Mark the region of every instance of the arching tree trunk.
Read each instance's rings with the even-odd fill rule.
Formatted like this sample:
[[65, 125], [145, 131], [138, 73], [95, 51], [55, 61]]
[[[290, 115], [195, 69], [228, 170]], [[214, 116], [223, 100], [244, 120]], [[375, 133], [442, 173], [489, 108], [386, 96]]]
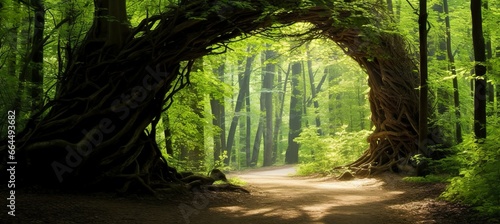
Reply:
[[[294, 11], [293, 4], [277, 3], [273, 6], [261, 1], [248, 1], [248, 8], [230, 2], [216, 3], [221, 5], [211, 5], [205, 1], [198, 1], [172, 8], [165, 13], [145, 19], [136, 28], [129, 30], [125, 18], [124, 1], [96, 0], [96, 18], [93, 25], [62, 78], [56, 99], [45, 105], [41, 112], [32, 118], [23, 132], [18, 134], [16, 156], [18, 161], [19, 181], [67, 187], [77, 189], [118, 189], [124, 191], [131, 189], [141, 189], [153, 192], [152, 186], [175, 180], [175, 171], [169, 168], [162, 156], [156, 142], [156, 125], [160, 120], [162, 111], [170, 105], [172, 95], [189, 82], [189, 73], [194, 60], [217, 49], [218, 45], [242, 34], [267, 28], [276, 22], [287, 24], [298, 22], [310, 22], [314, 27], [310, 33], [320, 33], [336, 42], [368, 72], [370, 89], [370, 102], [375, 130], [369, 139], [370, 147], [360, 159], [348, 166], [359, 174], [382, 172], [416, 152], [417, 101], [415, 65], [407, 53], [404, 40], [392, 32], [385, 33], [379, 29], [373, 30], [367, 24], [383, 27], [378, 22], [383, 16], [372, 7], [356, 1], [350, 2], [357, 7], [338, 8], [322, 5]], [[356, 15], [356, 23], [350, 23], [351, 15]], [[0, 152], [5, 153], [7, 146], [0, 146]], [[6, 170], [2, 162], [1, 170]]]

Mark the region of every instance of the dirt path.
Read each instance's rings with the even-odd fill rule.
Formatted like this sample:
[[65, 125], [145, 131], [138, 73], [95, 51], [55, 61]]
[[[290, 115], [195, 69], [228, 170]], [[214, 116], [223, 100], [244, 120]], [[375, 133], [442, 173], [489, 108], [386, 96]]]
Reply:
[[264, 171], [254, 171], [237, 175], [256, 188], [257, 203], [238, 208], [219, 208], [218, 211], [233, 213], [239, 216], [246, 216], [251, 215], [256, 223], [355, 223], [359, 224], [392, 223], [416, 223], [397, 214], [397, 210], [389, 208], [390, 203], [405, 192], [399, 191], [387, 191], [382, 188], [382, 181], [374, 179], [363, 179], [351, 181], [328, 181], [323, 178], [309, 178], [289, 177], [296, 172], [292, 166], [279, 169]]
[[[468, 209], [451, 204], [434, 200], [444, 187], [440, 184], [424, 185], [409, 184], [401, 181], [398, 175], [387, 175], [377, 179], [372, 178], [347, 181], [340, 181], [323, 178], [299, 177], [289, 176], [296, 171], [289, 166], [230, 173], [229, 177], [236, 176], [248, 183], [246, 187], [252, 194], [232, 192], [199, 192], [189, 195], [166, 195], [160, 200], [156, 198], [139, 196], [118, 197], [107, 194], [82, 195], [39, 192], [33, 190], [17, 193], [15, 218], [6, 216], [6, 211], [2, 213], [0, 223], [127, 223], [232, 224], [276, 224], [280, 223], [329, 224], [348, 224], [437, 223], [485, 223], [479, 220], [474, 221]], [[6, 191], [1, 191], [3, 196]]]

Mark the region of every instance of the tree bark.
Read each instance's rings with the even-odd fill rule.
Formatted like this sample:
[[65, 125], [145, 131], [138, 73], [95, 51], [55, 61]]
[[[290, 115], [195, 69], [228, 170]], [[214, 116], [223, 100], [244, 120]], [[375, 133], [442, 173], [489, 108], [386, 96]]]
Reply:
[[[265, 118], [266, 117], [261, 114], [259, 117], [258, 125], [254, 140], [252, 153], [251, 158], [248, 164], [246, 164], [250, 167], [254, 167], [257, 165], [260, 152], [261, 141], [265, 131]], [[264, 100], [265, 99], [261, 98], [260, 109], [262, 110], [260, 111], [265, 110], [265, 106], [263, 102]], [[246, 158], [249, 158], [250, 153], [247, 153], [248, 157]]]
[[[262, 97], [264, 97], [265, 120], [265, 124], [264, 147], [264, 157], [263, 166], [269, 166], [273, 165], [273, 157], [275, 157], [273, 154], [273, 115], [274, 117], [273, 109], [274, 75], [276, 72], [276, 65], [273, 63], [267, 63], [265, 67], [265, 71], [263, 79], [262, 91], [263, 91]], [[277, 54], [273, 51], [267, 50], [264, 55], [267, 60], [275, 58]]]
[[291, 87], [290, 109], [289, 120], [289, 125], [288, 146], [285, 157], [285, 163], [289, 164], [293, 164], [298, 163], [299, 159], [299, 144], [293, 140], [298, 137], [301, 131], [302, 119], [302, 94], [299, 88], [299, 80], [302, 73], [302, 67], [300, 62], [295, 62], [292, 64]]
[[[240, 136], [242, 138], [242, 142], [244, 142], [244, 150], [246, 158], [246, 163], [248, 166], [248, 160], [250, 159], [251, 147], [251, 135], [252, 137], [251, 131], [252, 127], [251, 122], [251, 107], [250, 88], [250, 77], [245, 87], [246, 91], [245, 96], [245, 106], [246, 112], [244, 118], [246, 119], [245, 128], [240, 132]], [[245, 134], [242, 134], [241, 133], [243, 133], [243, 130]], [[251, 69], [251, 67], [248, 68]]]
[[482, 22], [482, 9], [481, 0], [472, 0], [470, 6], [472, 18], [472, 35], [474, 50], [474, 56], [475, 64], [474, 68], [476, 77], [475, 81], [474, 92], [474, 131], [476, 139], [482, 139], [486, 138], [486, 87], [487, 89], [486, 82], [484, 75], [486, 74], [487, 67], [484, 65], [486, 60], [485, 55], [485, 43], [483, 35]]
[[428, 86], [427, 81], [428, 77], [427, 58], [427, 26], [426, 28], [427, 20], [427, 0], [420, 0], [419, 27], [420, 61], [420, 75], [419, 116], [419, 127], [418, 125], [419, 132], [419, 136], [418, 143], [419, 151], [422, 155], [427, 156], [429, 155], [427, 147], [428, 143], [427, 136], [428, 128], [427, 124], [428, 114], [428, 110], [427, 106], [428, 102]]

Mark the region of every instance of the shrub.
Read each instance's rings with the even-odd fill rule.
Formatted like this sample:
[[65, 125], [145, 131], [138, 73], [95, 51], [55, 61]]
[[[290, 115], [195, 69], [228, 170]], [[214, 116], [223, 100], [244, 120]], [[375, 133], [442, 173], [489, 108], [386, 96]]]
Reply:
[[347, 126], [343, 126], [339, 132], [335, 133], [335, 136], [319, 136], [316, 127], [310, 127], [303, 130], [299, 137], [294, 140], [300, 144], [299, 158], [301, 162], [298, 168], [298, 175], [318, 174], [331, 174], [334, 167], [340, 166], [356, 160], [368, 148], [368, 144], [366, 140], [371, 131], [364, 130], [356, 132], [346, 132]]
[[479, 142], [471, 136], [467, 137], [462, 144], [455, 146], [455, 149], [459, 152], [456, 156], [457, 160], [461, 163], [461, 167], [459, 175], [451, 179], [451, 183], [442, 195], [443, 198], [453, 201], [457, 201], [474, 206], [483, 214], [491, 216], [500, 216], [500, 186], [498, 182], [500, 179], [500, 140], [498, 137], [500, 134], [499, 129], [500, 125], [496, 125], [489, 128], [489, 135], [487, 139]]

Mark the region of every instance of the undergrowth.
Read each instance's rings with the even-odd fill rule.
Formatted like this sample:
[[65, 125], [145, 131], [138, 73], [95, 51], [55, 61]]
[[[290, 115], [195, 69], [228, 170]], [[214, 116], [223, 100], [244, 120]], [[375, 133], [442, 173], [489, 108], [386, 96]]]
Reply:
[[414, 176], [404, 177], [403, 180], [408, 182], [423, 183], [437, 183], [446, 182], [449, 180], [449, 176], [445, 176], [439, 175], [429, 174], [431, 175], [421, 176]]
[[456, 151], [456, 155], [448, 158], [448, 162], [457, 162], [460, 164], [459, 175], [451, 178], [450, 183], [446, 190], [441, 197], [447, 200], [459, 202], [474, 206], [481, 214], [493, 217], [500, 217], [500, 186], [498, 183], [500, 179], [500, 140], [498, 136], [500, 136], [500, 126], [498, 121], [495, 125], [488, 126], [488, 137], [484, 140], [476, 140], [471, 136], [467, 136], [462, 143], [452, 148]]
[[316, 174], [329, 175], [334, 172], [333, 168], [335, 167], [344, 165], [355, 160], [368, 148], [368, 144], [366, 140], [371, 131], [364, 130], [356, 132], [346, 132], [347, 126], [343, 126], [334, 136], [319, 136], [316, 127], [305, 128], [298, 137], [294, 140], [300, 144], [299, 156], [301, 163], [298, 167], [297, 175], [305, 175]]

